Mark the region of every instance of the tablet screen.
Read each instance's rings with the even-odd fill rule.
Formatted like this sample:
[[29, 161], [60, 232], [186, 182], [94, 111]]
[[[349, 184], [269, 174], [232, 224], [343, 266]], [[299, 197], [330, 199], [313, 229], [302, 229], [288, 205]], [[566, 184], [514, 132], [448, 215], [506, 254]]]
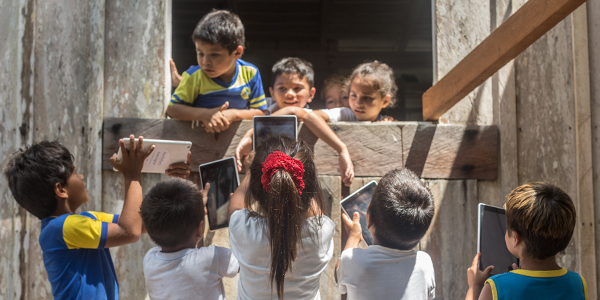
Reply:
[[228, 227], [228, 209], [230, 196], [240, 184], [235, 161], [233, 157], [201, 165], [199, 168], [201, 176], [202, 189], [206, 185], [204, 184], [209, 183], [210, 187], [207, 198], [207, 211], [209, 223], [209, 229], [212, 230]]
[[354, 212], [358, 212], [360, 216], [360, 221], [362, 229], [363, 239], [367, 245], [372, 245], [373, 241], [370, 233], [367, 228], [366, 216], [367, 208], [370, 202], [375, 188], [377, 184], [375, 181], [372, 181], [367, 184], [347, 197], [343, 199], [340, 203], [345, 212], [352, 218]]
[[296, 139], [297, 124], [295, 116], [258, 116], [254, 118], [254, 149], [263, 141], [270, 137], [274, 136], [278, 136], [281, 134], [285, 134], [292, 138]]
[[508, 251], [505, 240], [506, 228], [505, 209], [487, 205], [479, 204], [479, 225], [478, 250], [481, 254], [480, 269], [482, 270], [491, 265], [495, 267], [491, 274], [501, 274], [512, 270], [512, 263], [518, 263], [518, 259]]

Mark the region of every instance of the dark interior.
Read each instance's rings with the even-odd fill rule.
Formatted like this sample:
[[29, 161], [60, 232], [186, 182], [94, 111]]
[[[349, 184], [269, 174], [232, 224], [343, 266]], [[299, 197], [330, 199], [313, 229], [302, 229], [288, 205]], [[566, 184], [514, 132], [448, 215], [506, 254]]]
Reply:
[[246, 47], [243, 59], [259, 67], [267, 97], [271, 76], [271, 66], [282, 57], [294, 56], [309, 60], [314, 65], [317, 94], [310, 108], [325, 108], [320, 96], [320, 89], [325, 78], [334, 73], [348, 75], [355, 66], [365, 61], [377, 59], [390, 65], [394, 70], [399, 91], [397, 107], [384, 110], [384, 114], [392, 116], [399, 120], [422, 121], [422, 109], [421, 96], [433, 83], [431, 1], [427, 0], [336, 0], [270, 0], [229, 0], [225, 1], [207, 0], [173, 0], [172, 28], [173, 58], [181, 74], [191, 65], [197, 65], [195, 50], [191, 35], [200, 18], [213, 9], [227, 9], [239, 15], [245, 27]]

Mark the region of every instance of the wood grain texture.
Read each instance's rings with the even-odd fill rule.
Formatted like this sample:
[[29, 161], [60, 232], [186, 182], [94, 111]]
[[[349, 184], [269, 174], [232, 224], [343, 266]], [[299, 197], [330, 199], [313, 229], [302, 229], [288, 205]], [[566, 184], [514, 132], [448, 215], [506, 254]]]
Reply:
[[[361, 124], [347, 123], [331, 123], [331, 127], [349, 149], [354, 165], [356, 176], [382, 176], [392, 169], [405, 166], [413, 170], [422, 178], [473, 179], [493, 180], [497, 177], [498, 131], [496, 126], [433, 125], [428, 123], [406, 122]], [[219, 159], [228, 156], [232, 156], [239, 140], [251, 126], [251, 121], [236, 122], [228, 129], [218, 134], [208, 134], [201, 128], [191, 129], [191, 122], [157, 119], [130, 119], [108, 118], [104, 122], [103, 155], [103, 169], [112, 169], [108, 158], [117, 151], [118, 139], [127, 136], [131, 133], [149, 138], [154, 138], [192, 141], [192, 171], [196, 172], [199, 164]], [[304, 140], [313, 148], [318, 171], [321, 175], [339, 175], [338, 154], [306, 128], [301, 126], [299, 132], [299, 138]]]
[[340, 206], [339, 202], [341, 199], [341, 177], [339, 176], [319, 175], [318, 177], [323, 192], [324, 200], [324, 214], [328, 216], [335, 224], [334, 245], [334, 250], [332, 258], [324, 271], [321, 275], [320, 282], [320, 295], [323, 300], [327, 299], [336, 300], [340, 300], [340, 295], [337, 289], [337, 284], [335, 280], [335, 268], [338, 260], [341, 254], [341, 247], [340, 243], [341, 237], [341, 223]]
[[494, 31], [445, 76], [427, 91], [423, 96], [423, 120], [436, 120], [453, 106], [507, 63], [518, 55], [582, 4], [586, 0], [530, 0], [525, 4], [505, 22]]

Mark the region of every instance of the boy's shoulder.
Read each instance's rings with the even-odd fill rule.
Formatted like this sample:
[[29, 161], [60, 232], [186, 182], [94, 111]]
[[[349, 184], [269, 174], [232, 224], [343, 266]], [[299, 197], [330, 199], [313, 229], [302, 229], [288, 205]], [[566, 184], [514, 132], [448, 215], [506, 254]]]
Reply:
[[416, 267], [433, 268], [433, 264], [431, 258], [426, 252], [414, 250], [401, 250], [385, 247], [378, 245], [371, 245], [364, 249], [358, 248], [351, 248], [343, 251], [340, 259], [342, 264], [345, 261], [353, 261], [369, 265], [374, 262], [389, 261], [394, 261], [410, 259], [414, 259]]
[[143, 261], [145, 265], [146, 264], [153, 260], [166, 261], [171, 261], [175, 260], [182, 259], [187, 256], [192, 257], [191, 261], [195, 261], [199, 260], [204, 261], [206, 258], [211, 260], [216, 257], [219, 258], [223, 256], [230, 256], [232, 253], [231, 249], [223, 247], [212, 245], [196, 248], [188, 248], [184, 249], [174, 252], [166, 253], [162, 252], [161, 247], [155, 247], [150, 249], [146, 254]]

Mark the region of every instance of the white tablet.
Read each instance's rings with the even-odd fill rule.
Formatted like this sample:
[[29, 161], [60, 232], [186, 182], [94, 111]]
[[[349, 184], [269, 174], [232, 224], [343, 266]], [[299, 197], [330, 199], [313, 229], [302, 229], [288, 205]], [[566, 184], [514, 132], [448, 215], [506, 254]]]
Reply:
[[362, 229], [362, 233], [364, 242], [368, 245], [372, 245], [373, 241], [372, 237], [370, 233], [367, 228], [367, 223], [366, 218], [367, 208], [371, 200], [374, 190], [377, 185], [377, 181], [371, 181], [347, 197], [340, 201], [340, 204], [345, 213], [352, 219], [354, 212], [358, 212], [360, 215], [360, 222]]
[[230, 198], [230, 194], [234, 192], [240, 184], [238, 170], [237, 172], [236, 162], [234, 157], [223, 159], [200, 165], [199, 169], [202, 189], [206, 183], [210, 183], [207, 202], [207, 211], [209, 223], [209, 229], [212, 231], [223, 228], [228, 227], [228, 209]]
[[478, 228], [477, 251], [482, 253], [479, 264], [480, 270], [486, 270], [484, 269], [493, 264], [494, 268], [491, 273], [493, 275], [505, 273], [513, 270], [511, 265], [515, 262], [518, 266], [518, 259], [508, 251], [505, 240], [506, 228], [506, 223], [505, 210], [501, 208], [480, 203], [478, 206]]
[[[190, 141], [159, 140], [157, 139], [144, 139], [143, 143], [144, 147], [143, 151], [146, 151], [150, 149], [151, 145], [155, 145], [155, 149], [144, 162], [144, 166], [142, 170], [143, 173], [163, 173], [168, 169], [171, 164], [183, 162], [187, 159], [187, 155], [191, 148], [192, 144]], [[130, 139], [128, 138], [123, 138], [126, 147], [129, 149]], [[120, 147], [116, 158], [119, 162], [122, 158], [122, 155]], [[136, 146], [138, 142], [137, 137], [135, 140]]]
[[289, 136], [295, 139], [297, 138], [297, 120], [296, 116], [293, 115], [289, 116], [255, 116], [253, 119], [254, 124], [253, 149], [263, 141], [270, 137], [275, 136], [279, 136], [280, 134], [284, 134]]

